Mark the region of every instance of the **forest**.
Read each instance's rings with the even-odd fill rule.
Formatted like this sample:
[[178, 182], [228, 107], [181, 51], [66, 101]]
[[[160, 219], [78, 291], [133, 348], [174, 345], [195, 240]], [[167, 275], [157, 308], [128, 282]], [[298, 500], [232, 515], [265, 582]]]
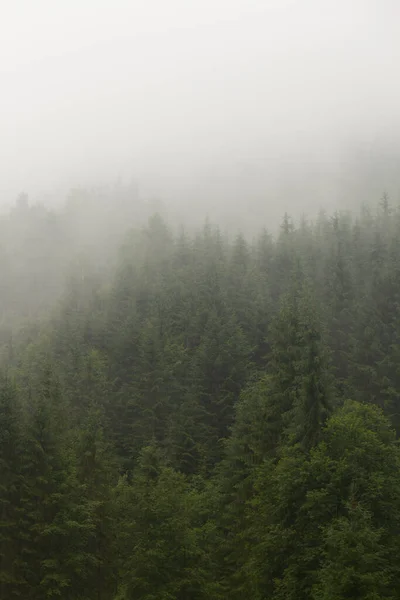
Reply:
[[177, 225], [152, 207], [132, 200], [132, 190], [111, 190], [104, 195], [80, 190], [57, 210], [31, 204], [24, 194], [0, 221], [0, 599], [123, 600], [374, 600], [399, 598], [400, 582], [400, 210], [385, 194], [376, 206], [294, 220], [285, 213], [277, 231], [262, 228], [254, 237], [230, 233], [208, 220], [196, 229]]

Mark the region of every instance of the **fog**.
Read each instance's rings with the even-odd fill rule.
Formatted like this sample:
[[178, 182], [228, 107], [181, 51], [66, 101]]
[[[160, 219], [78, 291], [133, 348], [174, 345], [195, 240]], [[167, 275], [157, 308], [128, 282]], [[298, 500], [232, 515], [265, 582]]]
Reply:
[[144, 198], [158, 198], [185, 217], [212, 215], [224, 222], [274, 220], [286, 210], [294, 213], [311, 212], [322, 205], [345, 207], [351, 202], [376, 199], [385, 189], [397, 201], [400, 190], [398, 179], [400, 118], [400, 88], [397, 73], [400, 56], [398, 29], [400, 6], [395, 0], [151, 0], [84, 1], [18, 0], [3, 4], [0, 25], [0, 155], [2, 170], [0, 181], [0, 206], [8, 206], [22, 189], [35, 199], [61, 203], [70, 188], [134, 180]]

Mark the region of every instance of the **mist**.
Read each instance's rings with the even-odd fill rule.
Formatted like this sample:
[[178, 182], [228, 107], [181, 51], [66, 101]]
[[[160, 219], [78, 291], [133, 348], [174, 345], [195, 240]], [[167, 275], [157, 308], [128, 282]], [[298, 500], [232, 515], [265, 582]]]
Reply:
[[399, 0], [11, 0], [1, 1], [0, 24], [0, 599], [163, 600], [398, 599], [400, 587], [400, 86]]
[[187, 219], [202, 219], [208, 214], [225, 223], [275, 221], [286, 210], [294, 214], [311, 213], [321, 206], [330, 208], [377, 199], [386, 190], [397, 202], [400, 189], [398, 180], [400, 117], [399, 112], [400, 90], [396, 69], [400, 56], [400, 44], [396, 30], [400, 8], [394, 0], [307, 1], [273, 0], [164, 1], [64, 2], [17, 0], [3, 9], [0, 31], [0, 157], [1, 161], [0, 206], [9, 206], [22, 189], [33, 198], [55, 204], [63, 202], [71, 187], [100, 186], [116, 181], [135, 181], [143, 198], [157, 198]]

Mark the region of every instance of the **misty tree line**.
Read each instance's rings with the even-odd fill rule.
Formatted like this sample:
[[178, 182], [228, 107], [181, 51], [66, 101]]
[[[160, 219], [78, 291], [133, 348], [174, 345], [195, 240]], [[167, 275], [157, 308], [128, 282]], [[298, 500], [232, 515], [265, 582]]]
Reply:
[[[400, 588], [400, 451], [397, 441], [400, 425], [400, 211], [385, 198], [373, 211], [364, 208], [357, 214], [320, 214], [314, 223], [303, 219], [297, 227], [286, 214], [276, 237], [263, 230], [252, 242], [239, 235], [231, 240], [208, 221], [198, 233], [173, 232], [157, 213], [143, 227], [134, 223], [119, 245], [106, 243], [106, 226], [88, 249], [59, 234], [68, 230], [69, 211], [57, 213], [21, 206], [0, 225], [12, 234], [13, 252], [2, 244], [2, 372], [0, 386], [0, 599], [139, 600], [284, 600], [395, 599]], [[36, 253], [38, 230], [46, 262], [41, 265]], [[95, 213], [88, 221], [88, 236], [95, 232]], [[67, 267], [78, 249], [80, 259]]]

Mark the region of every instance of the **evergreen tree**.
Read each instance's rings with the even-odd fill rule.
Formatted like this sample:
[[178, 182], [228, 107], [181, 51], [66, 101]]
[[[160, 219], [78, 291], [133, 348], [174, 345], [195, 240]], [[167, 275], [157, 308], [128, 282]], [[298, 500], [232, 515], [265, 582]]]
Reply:
[[19, 514], [19, 498], [21, 482], [21, 461], [22, 427], [21, 416], [14, 387], [5, 374], [1, 374], [0, 385], [0, 598], [4, 600], [18, 596], [20, 588], [20, 576], [18, 571], [19, 553], [19, 530], [18, 526]]
[[191, 525], [191, 510], [187, 484], [184, 476], [163, 465], [157, 447], [153, 445], [143, 449], [131, 485], [125, 480], [121, 481], [116, 490], [116, 504], [119, 523], [118, 547], [120, 583], [117, 598], [123, 600], [138, 598], [149, 600], [153, 598], [182, 600], [189, 597], [195, 599], [203, 597], [203, 580], [206, 576], [201, 569], [201, 561], [202, 553]]

